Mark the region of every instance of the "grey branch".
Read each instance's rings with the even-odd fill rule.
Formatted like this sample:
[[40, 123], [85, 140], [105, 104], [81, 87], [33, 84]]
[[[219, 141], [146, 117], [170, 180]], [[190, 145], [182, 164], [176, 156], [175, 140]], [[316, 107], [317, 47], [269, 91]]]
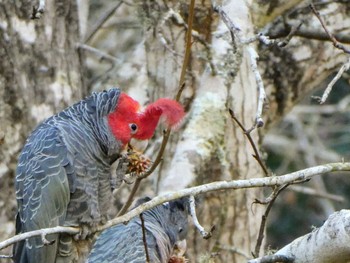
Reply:
[[197, 217], [196, 212], [195, 203], [195, 199], [193, 195], [191, 195], [189, 199], [190, 209], [190, 213], [192, 217], [193, 221], [193, 222], [195, 226], [199, 231], [201, 235], [202, 235], [204, 239], [209, 239], [212, 235], [211, 231], [209, 232], [206, 231], [200, 224]]
[[347, 62], [345, 62], [339, 70], [335, 77], [332, 80], [327, 86], [326, 90], [325, 90], [321, 99], [320, 100], [320, 104], [323, 104], [327, 99], [330, 93], [331, 92], [334, 85], [340, 78], [344, 72], [348, 70], [350, 67], [350, 57]]
[[248, 46], [247, 50], [250, 56], [250, 58], [251, 64], [250, 64], [252, 71], [254, 74], [256, 82], [258, 89], [259, 96], [258, 99], [258, 104], [255, 121], [255, 124], [258, 128], [263, 126], [264, 122], [262, 118], [262, 113], [266, 96], [262, 78], [259, 72], [257, 64], [258, 55], [255, 50], [250, 46]]
[[5, 248], [17, 242], [33, 237], [37, 236], [41, 236], [44, 241], [46, 235], [50, 234], [59, 233], [66, 233], [74, 235], [80, 233], [80, 229], [75, 227], [67, 227], [57, 226], [57, 227], [41, 229], [24, 233], [20, 234], [17, 235], [2, 242], [0, 242], [0, 250]]
[[307, 180], [317, 175], [319, 175], [337, 171], [350, 171], [350, 163], [346, 162], [341, 162], [339, 163], [331, 163], [317, 166], [298, 171], [288, 174], [280, 176], [275, 176], [260, 178], [255, 178], [243, 180], [224, 181], [220, 181], [184, 189], [176, 192], [173, 192], [160, 195], [134, 209], [122, 216], [113, 219], [109, 221], [104, 225], [98, 228], [99, 232], [111, 226], [129, 221], [132, 218], [147, 210], [152, 208], [165, 202], [192, 195], [194, 196], [205, 193], [222, 190], [229, 190], [262, 187], [290, 184]]
[[[115, 225], [127, 222], [134, 217], [137, 216], [143, 212], [163, 203], [183, 197], [190, 196], [195, 196], [201, 194], [215, 191], [241, 189], [283, 185], [288, 183], [290, 184], [310, 179], [315, 176], [337, 171], [350, 171], [350, 163], [346, 162], [342, 162], [338, 163], [331, 163], [317, 166], [298, 171], [285, 175], [260, 178], [255, 178], [243, 180], [223, 181], [214, 182], [194, 187], [188, 188], [175, 192], [163, 194], [158, 196], [123, 215], [110, 220], [102, 226], [96, 228], [97, 231], [101, 231]], [[37, 230], [17, 235], [0, 243], [0, 250], [22, 240], [32, 237], [45, 235], [55, 233], [66, 233], [74, 235], [80, 232], [80, 228], [58, 226], [58, 227]]]
[[[308, 234], [298, 238], [275, 253], [274, 256], [282, 256], [288, 258], [295, 258], [292, 262], [305, 263], [309, 262], [326, 263], [333, 262], [342, 263], [349, 262], [350, 258], [350, 230], [349, 226], [350, 222], [350, 210], [341, 210], [330, 215], [326, 222], [320, 227]], [[273, 262], [271, 261], [266, 261], [267, 256], [260, 258], [251, 260], [247, 263], [252, 263]]]

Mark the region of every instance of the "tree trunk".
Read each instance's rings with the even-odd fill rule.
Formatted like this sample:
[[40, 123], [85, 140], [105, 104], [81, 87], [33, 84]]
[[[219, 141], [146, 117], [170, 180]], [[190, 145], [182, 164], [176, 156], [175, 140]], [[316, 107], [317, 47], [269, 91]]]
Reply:
[[11, 1], [5, 0], [0, 3], [0, 119], [0, 138], [1, 142], [0, 153], [0, 208], [1, 212], [0, 216], [2, 224], [6, 224], [0, 234], [2, 240], [14, 233], [14, 222], [16, 211], [16, 202], [14, 184], [14, 175], [18, 156], [26, 138], [38, 123], [79, 99], [87, 93], [84, 83], [84, 58], [76, 48], [76, 44], [79, 40], [79, 32], [76, 2], [67, 0], [47, 1], [44, 13], [40, 19], [30, 19], [35, 5], [30, 1]]

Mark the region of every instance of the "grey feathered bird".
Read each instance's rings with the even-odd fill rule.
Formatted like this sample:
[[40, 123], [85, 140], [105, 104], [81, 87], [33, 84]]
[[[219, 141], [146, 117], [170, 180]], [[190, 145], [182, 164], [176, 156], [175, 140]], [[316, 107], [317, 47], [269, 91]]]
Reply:
[[[107, 210], [111, 204], [113, 181], [111, 177], [111, 164], [132, 138], [144, 140], [152, 137], [160, 117], [164, 116], [169, 127], [176, 125], [184, 115], [183, 108], [177, 102], [167, 99], [160, 99], [147, 107], [144, 111], [140, 111], [140, 104], [116, 88], [111, 90], [92, 94], [92, 95], [48, 119], [37, 127], [29, 137], [20, 155], [16, 175], [16, 196], [18, 204], [18, 214], [16, 220], [16, 234], [34, 230], [62, 225], [67, 226], [94, 226], [106, 219]], [[40, 237], [34, 238], [18, 243], [14, 246], [14, 262], [19, 263], [27, 263], [78, 262], [82, 257], [80, 247], [71, 245], [73, 241], [70, 236], [54, 234], [47, 237], [51, 244], [44, 246]]]
[[[169, 260], [176, 242], [186, 238], [188, 226], [188, 200], [184, 198], [179, 200], [169, 202], [165, 204], [157, 206], [143, 213], [143, 217], [146, 231], [146, 241], [149, 255], [151, 263], [167, 263]], [[143, 240], [141, 218], [138, 216], [132, 219], [127, 225], [120, 224], [104, 230], [97, 239], [95, 243], [88, 259], [88, 263], [142, 263], [146, 262], [146, 255]], [[141, 202], [149, 201], [145, 198]]]

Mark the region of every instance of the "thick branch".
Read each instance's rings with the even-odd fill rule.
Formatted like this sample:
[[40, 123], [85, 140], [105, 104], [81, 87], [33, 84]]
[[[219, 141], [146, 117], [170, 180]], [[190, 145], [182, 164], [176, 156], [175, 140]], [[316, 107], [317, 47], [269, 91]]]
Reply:
[[[275, 253], [274, 256], [283, 256], [287, 258], [294, 258], [294, 262], [309, 262], [326, 263], [333, 262], [342, 263], [349, 262], [350, 258], [350, 230], [349, 226], [350, 222], [350, 210], [341, 210], [330, 215], [324, 225], [308, 234], [298, 238]], [[248, 261], [250, 263], [273, 262], [271, 261], [266, 261], [266, 256], [261, 258]]]

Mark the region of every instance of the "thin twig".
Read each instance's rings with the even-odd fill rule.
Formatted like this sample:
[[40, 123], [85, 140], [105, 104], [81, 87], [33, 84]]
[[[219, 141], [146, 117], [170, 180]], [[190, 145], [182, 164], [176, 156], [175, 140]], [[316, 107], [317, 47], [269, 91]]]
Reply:
[[265, 174], [265, 176], [268, 176], [269, 174], [267, 169], [264, 163], [261, 158], [258, 150], [250, 134], [251, 130], [247, 131], [244, 127], [242, 123], [237, 119], [232, 109], [229, 109], [229, 114], [230, 112], [231, 117], [239, 126], [242, 130], [244, 134], [248, 139], [253, 149], [254, 153], [253, 157], [255, 158], [263, 170]]
[[87, 38], [85, 39], [84, 43], [86, 43], [92, 39], [92, 38], [96, 33], [103, 25], [115, 12], [124, 2], [122, 1], [120, 1], [113, 7], [104, 14], [103, 14], [92, 28], [91, 32], [89, 33]]
[[214, 225], [208, 233], [200, 224], [197, 217], [196, 212], [195, 203], [195, 199], [193, 195], [192, 194], [189, 198], [190, 210], [190, 215], [192, 216], [193, 222], [196, 228], [197, 228], [204, 239], [208, 239], [212, 236], [212, 232], [215, 228]]
[[302, 186], [293, 185], [289, 187], [288, 190], [304, 194], [322, 198], [327, 199], [334, 201], [341, 202], [345, 202], [345, 198], [342, 196], [327, 193], [318, 191], [312, 188], [303, 186]]
[[258, 103], [256, 115], [255, 119], [255, 123], [253, 127], [255, 128], [255, 126], [259, 128], [263, 126], [264, 122], [262, 118], [262, 113], [266, 97], [265, 89], [264, 88], [263, 81], [258, 69], [257, 63], [258, 55], [254, 49], [250, 46], [248, 46], [247, 48], [248, 54], [249, 52], [250, 58], [251, 64], [250, 64], [252, 71], [254, 74], [256, 82], [258, 89], [259, 96], [258, 97]]
[[297, 26], [292, 26], [292, 27], [289, 33], [285, 39], [277, 44], [280, 47], [285, 47], [290, 41], [297, 33], [300, 29], [303, 23], [304, 22], [300, 22]]
[[333, 43], [334, 47], [335, 47], [343, 51], [348, 54], [350, 54], [350, 49], [346, 48], [344, 45], [340, 44], [337, 40], [328, 29], [325, 24], [320, 14], [313, 4], [310, 4], [309, 6], [320, 22], [323, 28], [330, 39]]
[[277, 188], [274, 190], [269, 203], [268, 204], [264, 214], [261, 221], [259, 232], [256, 244], [254, 253], [253, 254], [254, 258], [259, 257], [259, 254], [262, 242], [264, 238], [265, 227], [269, 213], [277, 197], [283, 190], [289, 186], [289, 184], [287, 184]]
[[[336, 75], [332, 80], [327, 86], [327, 87], [322, 96], [322, 98], [316, 98], [318, 99], [319, 99], [319, 103], [322, 104], [326, 101], [329, 95], [332, 90], [333, 87], [337, 81], [341, 78], [342, 74], [350, 68], [350, 57], [347, 62], [345, 62], [339, 70]], [[313, 97], [315, 98], [317, 97]]]
[[[328, 36], [326, 32], [308, 28], [303, 27], [305, 28], [301, 28], [295, 32], [295, 36], [297, 36], [303, 38], [318, 40], [323, 41], [331, 41]], [[275, 27], [272, 33], [272, 31], [267, 33], [268, 37], [272, 40], [279, 38], [287, 37], [291, 32], [287, 26], [276, 30]], [[350, 36], [347, 34], [335, 33], [337, 34], [333, 34], [337, 41], [346, 44], [350, 44]]]
[[143, 241], [145, 252], [146, 258], [146, 262], [149, 263], [150, 261], [150, 257], [149, 257], [147, 241], [146, 235], [146, 231], [143, 215], [141, 212], [139, 216], [141, 221], [142, 233]]
[[[170, 135], [171, 129], [169, 128], [163, 132], [163, 138], [161, 146], [157, 156], [150, 169], [146, 173], [142, 175], [137, 178], [130, 194], [127, 201], [117, 215], [119, 216], [123, 215], [127, 210], [129, 208], [142, 180], [152, 174], [162, 160], [162, 157]], [[191, 0], [189, 10], [188, 25], [188, 29], [186, 35], [186, 43], [184, 59], [181, 72], [178, 91], [175, 100], [179, 102], [183, 89], [185, 88], [185, 84], [186, 70], [189, 64], [191, 49], [192, 42], [191, 41], [192, 33], [191, 35], [194, 15], [194, 8], [195, 0]]]
[[242, 37], [242, 33], [240, 28], [234, 24], [227, 14], [222, 8], [221, 6], [215, 6], [214, 9], [214, 11], [218, 12], [222, 20], [228, 28], [231, 33], [232, 41], [233, 39], [233, 42], [236, 37], [241, 44], [245, 43], [245, 42]]
[[84, 44], [78, 43], [77, 46], [77, 48], [80, 48], [88, 51], [95, 54], [96, 55], [102, 60], [105, 59], [113, 63], [114, 64], [120, 63], [121, 61], [121, 60], [102, 51], [91, 46]]

